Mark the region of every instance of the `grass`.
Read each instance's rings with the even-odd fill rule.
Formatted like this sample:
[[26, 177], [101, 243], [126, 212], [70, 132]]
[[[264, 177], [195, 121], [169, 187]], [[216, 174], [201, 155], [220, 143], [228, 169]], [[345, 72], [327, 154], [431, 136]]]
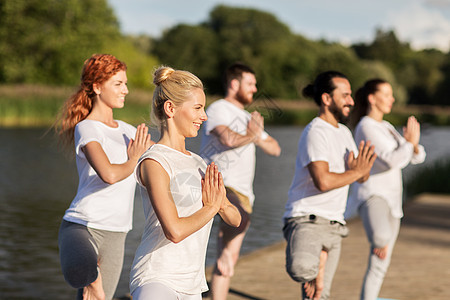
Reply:
[[410, 198], [421, 193], [428, 192], [426, 193], [446, 194], [450, 194], [450, 156], [449, 158], [438, 161], [431, 165], [423, 168], [418, 171], [406, 184], [406, 189], [408, 198]]
[[[0, 85], [0, 127], [30, 127], [49, 126], [53, 123], [58, 112], [63, 103], [76, 89], [75, 87], [60, 87], [33, 85]], [[305, 125], [317, 115], [317, 107], [312, 101], [298, 100], [275, 100], [266, 98], [256, 99], [249, 109], [259, 111], [265, 118], [266, 125]], [[443, 107], [407, 106], [405, 107], [395, 107], [392, 113], [386, 116], [387, 120], [397, 126], [405, 124], [409, 115], [414, 114], [421, 123], [427, 123], [438, 126], [450, 126], [450, 107]], [[132, 124], [137, 124], [149, 121], [150, 105], [153, 91], [130, 88], [130, 93], [127, 97], [125, 108], [115, 111], [115, 117]], [[212, 95], [207, 97], [209, 103], [220, 97]]]
[[[76, 91], [76, 87], [57, 87], [33, 85], [18, 85], [14, 86], [8, 85], [0, 86], [0, 127], [44, 127], [52, 125], [58, 113], [64, 102], [70, 95]], [[136, 124], [144, 122], [149, 119], [149, 105], [152, 95], [150, 91], [138, 90], [128, 96], [125, 109], [121, 109], [114, 112], [115, 118], [123, 120], [132, 124]]]

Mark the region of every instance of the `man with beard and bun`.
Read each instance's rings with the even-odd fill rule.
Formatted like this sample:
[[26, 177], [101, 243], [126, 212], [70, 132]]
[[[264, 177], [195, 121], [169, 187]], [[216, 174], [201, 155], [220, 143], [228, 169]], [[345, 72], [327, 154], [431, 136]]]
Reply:
[[238, 259], [243, 239], [250, 223], [250, 216], [254, 202], [253, 183], [255, 168], [255, 146], [259, 147], [267, 154], [274, 156], [279, 156], [281, 151], [278, 142], [264, 131], [264, 118], [256, 111], [249, 113], [243, 108], [253, 102], [253, 96], [257, 91], [255, 73], [250, 67], [240, 63], [236, 63], [227, 68], [224, 78], [224, 84], [226, 92], [225, 98], [212, 103], [206, 111], [208, 118], [203, 127], [202, 136], [202, 143], [200, 153], [208, 162], [214, 161], [222, 173], [228, 199], [239, 209], [242, 219], [240, 226], [236, 228], [230, 226], [221, 220], [218, 235], [218, 256], [213, 273], [211, 283], [211, 291], [212, 299], [226, 299], [229, 289], [230, 279], [234, 272], [234, 267]]
[[335, 71], [328, 71], [318, 75], [313, 84], [309, 84], [303, 91], [304, 96], [313, 98], [320, 108], [318, 116], [311, 121], [304, 129], [299, 142], [295, 173], [288, 195], [288, 199], [284, 216], [284, 224], [283, 233], [287, 241], [286, 256], [286, 270], [292, 279], [302, 284], [301, 290], [303, 299], [329, 299], [332, 280], [338, 264], [341, 246], [341, 241], [348, 233], [343, 216], [347, 200], [349, 184], [356, 181], [362, 182], [368, 179], [371, 168], [375, 160], [374, 148], [370, 146], [370, 142], [361, 142], [357, 149], [350, 130], [341, 123], [349, 116], [351, 108], [354, 104], [351, 94], [351, 86], [345, 75]]

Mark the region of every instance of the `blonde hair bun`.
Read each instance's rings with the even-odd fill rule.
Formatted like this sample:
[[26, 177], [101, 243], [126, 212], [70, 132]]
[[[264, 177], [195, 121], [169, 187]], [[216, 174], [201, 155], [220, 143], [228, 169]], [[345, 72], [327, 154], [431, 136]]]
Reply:
[[156, 85], [159, 85], [170, 77], [175, 71], [173, 68], [165, 66], [162, 66], [155, 70], [154, 75], [153, 83]]

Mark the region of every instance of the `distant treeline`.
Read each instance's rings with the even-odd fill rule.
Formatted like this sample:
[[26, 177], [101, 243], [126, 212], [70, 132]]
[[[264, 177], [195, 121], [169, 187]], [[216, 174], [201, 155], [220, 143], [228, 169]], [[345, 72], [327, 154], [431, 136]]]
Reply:
[[394, 31], [377, 30], [375, 38], [371, 43], [346, 46], [324, 40], [314, 41], [294, 33], [273, 15], [259, 10], [218, 5], [211, 11], [208, 19], [197, 25], [179, 24], [165, 31], [160, 38], [145, 36], [126, 36], [122, 34], [115, 13], [105, 0], [81, 0], [77, 1], [61, 0], [31, 0], [27, 1], [0, 1], [0, 84], [17, 84], [76, 85], [79, 79], [82, 62], [93, 53], [105, 52], [113, 54], [127, 63], [130, 87], [151, 88], [151, 74], [154, 67], [163, 64], [192, 71], [204, 81], [207, 93], [211, 95], [222, 95], [221, 78], [223, 69], [236, 60], [252, 65], [257, 74], [259, 91], [264, 97], [282, 99], [301, 99], [301, 89], [320, 72], [329, 69], [339, 70], [348, 76], [355, 91], [367, 79], [377, 77], [385, 78], [393, 85], [397, 102], [401, 104], [436, 105], [450, 105], [450, 54], [434, 49], [415, 51], [406, 43], [399, 40]]
[[[64, 101], [75, 91], [76, 87], [23, 84], [0, 85], [0, 127], [47, 127], [53, 124], [56, 116]], [[258, 110], [264, 117], [266, 125], [296, 125], [303, 126], [310, 122], [317, 114], [318, 108], [314, 102], [300, 99], [290, 100], [284, 100], [268, 98], [258, 94], [255, 101], [247, 108], [251, 111]], [[386, 116], [388, 121], [397, 126], [404, 126], [409, 115], [414, 114], [425, 127], [429, 125], [442, 126], [450, 126], [450, 106], [446, 107], [423, 105], [407, 105], [394, 107], [393, 112]], [[126, 98], [125, 108], [115, 111], [114, 116], [131, 124], [136, 125], [143, 122], [149, 123], [150, 107], [152, 96], [152, 91], [148, 89], [130, 88], [130, 93]], [[219, 97], [208, 95], [207, 105]]]

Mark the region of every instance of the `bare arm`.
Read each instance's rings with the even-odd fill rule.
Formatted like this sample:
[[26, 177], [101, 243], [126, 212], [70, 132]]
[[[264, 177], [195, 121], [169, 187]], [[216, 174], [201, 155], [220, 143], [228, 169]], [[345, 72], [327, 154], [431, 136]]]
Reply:
[[251, 118], [248, 123], [246, 133], [244, 136], [232, 130], [228, 127], [224, 125], [217, 126], [210, 132], [217, 136], [222, 144], [230, 148], [236, 148], [251, 143], [255, 143], [255, 145], [259, 147], [267, 154], [275, 156], [279, 156], [281, 152], [281, 149], [278, 143], [274, 138], [269, 136], [265, 140], [261, 139], [261, 136], [264, 130], [264, 120], [262, 116], [257, 111], [251, 112]]
[[211, 130], [211, 133], [215, 135], [219, 138], [220, 143], [230, 148], [235, 148], [246, 145], [255, 141], [257, 137], [251, 132], [247, 131], [247, 135], [242, 135], [232, 130], [228, 127], [224, 125], [220, 125]]
[[359, 146], [359, 155], [355, 160], [353, 152], [350, 153], [347, 163], [349, 169], [343, 173], [338, 173], [330, 172], [328, 162], [322, 161], [311, 162], [308, 166], [309, 172], [317, 189], [324, 192], [345, 186], [359, 180], [367, 180], [371, 168], [376, 158], [376, 154], [374, 152], [374, 146], [371, 147], [369, 142], [366, 146], [364, 142], [361, 142]]
[[326, 192], [338, 188], [345, 186], [352, 183], [362, 177], [362, 173], [355, 170], [348, 170], [343, 173], [334, 173], [329, 171], [329, 167], [328, 162], [324, 161], [315, 161], [308, 164], [308, 169], [313, 180], [314, 184], [321, 192]]
[[278, 157], [281, 153], [281, 149], [277, 141], [273, 137], [269, 136], [264, 140], [260, 139], [256, 140], [255, 144], [263, 150], [266, 154]]
[[160, 222], [165, 235], [171, 242], [178, 243], [203, 227], [216, 215], [220, 208], [224, 195], [220, 192], [217, 168], [208, 166], [205, 173], [205, 178], [202, 182], [202, 199], [204, 206], [192, 215], [185, 217], [179, 217], [176, 206], [173, 200], [170, 190], [170, 179], [167, 173], [159, 163], [151, 159], [145, 159], [141, 165], [141, 180], [147, 190], [151, 203]]
[[97, 142], [90, 142], [81, 149], [84, 153], [88, 161], [101, 179], [106, 183], [113, 184], [126, 178], [132, 173], [140, 157], [154, 142], [151, 141], [148, 129], [143, 123], [137, 127], [135, 140], [131, 140], [127, 148], [128, 160], [122, 164], [111, 164], [101, 145]]

